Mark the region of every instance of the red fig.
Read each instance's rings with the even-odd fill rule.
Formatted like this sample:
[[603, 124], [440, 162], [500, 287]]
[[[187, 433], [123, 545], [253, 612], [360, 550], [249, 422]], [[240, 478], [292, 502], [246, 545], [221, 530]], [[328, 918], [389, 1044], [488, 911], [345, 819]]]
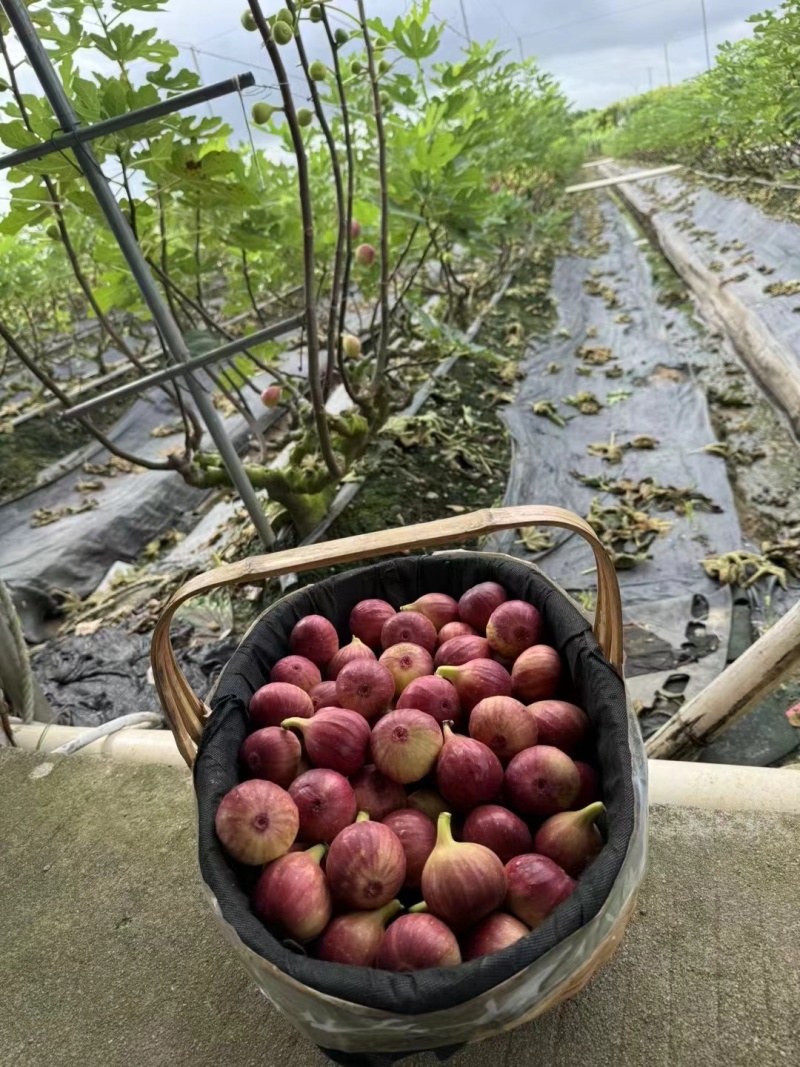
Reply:
[[486, 631], [488, 641], [494, 651], [504, 657], [513, 660], [525, 650], [539, 641], [543, 627], [541, 615], [533, 605], [521, 600], [511, 600], [503, 603], [497, 607], [488, 620]]
[[326, 851], [324, 845], [318, 845], [306, 851], [285, 855], [265, 868], [256, 885], [253, 896], [253, 906], [256, 913], [267, 923], [274, 926], [280, 934], [300, 942], [308, 941], [319, 935], [329, 922], [332, 910], [331, 896], [327, 880], [319, 865]]
[[396, 614], [395, 609], [385, 601], [378, 599], [367, 599], [357, 603], [351, 611], [349, 622], [352, 634], [374, 650], [381, 647], [381, 632], [386, 621]]
[[376, 257], [376, 252], [374, 247], [369, 244], [362, 244], [357, 247], [355, 251], [355, 262], [360, 266], [370, 267], [374, 264]]
[[297, 806], [299, 814], [299, 838], [310, 843], [331, 842], [340, 831], [353, 822], [356, 815], [355, 795], [349, 781], [337, 772], [327, 769], [312, 769], [296, 778], [289, 788], [289, 794]]
[[242, 765], [252, 777], [271, 781], [286, 790], [296, 776], [300, 761], [302, 750], [299, 740], [293, 735], [277, 727], [273, 726], [258, 730], [247, 737], [240, 749], [239, 758]]
[[491, 659], [491, 652], [489, 644], [485, 638], [476, 635], [454, 637], [438, 647], [434, 659], [434, 666], [459, 666], [475, 659]]
[[574, 762], [580, 776], [580, 787], [578, 795], [572, 807], [582, 809], [600, 798], [598, 773], [592, 766], [585, 762], [576, 760]]
[[498, 805], [483, 805], [473, 810], [466, 818], [463, 828], [463, 841], [480, 844], [491, 849], [504, 864], [514, 857], [531, 851], [533, 843], [531, 833], [527, 825], [521, 818], [505, 808]]
[[574, 763], [566, 754], [550, 746], [538, 745], [516, 755], [508, 765], [505, 778], [506, 791], [513, 808], [521, 814], [547, 816], [568, 810], [574, 803], [580, 787], [580, 777]]
[[461, 963], [461, 956], [457, 940], [449, 927], [432, 915], [415, 913], [401, 916], [387, 930], [377, 955], [376, 968], [396, 972], [410, 972], [435, 967], [455, 966]]
[[432, 654], [436, 644], [436, 630], [433, 624], [424, 614], [402, 610], [386, 621], [381, 632], [381, 642], [384, 650], [399, 644], [416, 644]]
[[374, 967], [377, 954], [384, 939], [386, 924], [404, 908], [398, 900], [392, 900], [382, 908], [372, 911], [359, 911], [337, 916], [329, 925], [319, 942], [317, 954], [320, 959], [330, 962], [341, 963], [364, 967]]
[[458, 603], [459, 616], [460, 620], [466, 622], [479, 632], [484, 632], [491, 615], [496, 608], [507, 599], [507, 595], [502, 586], [493, 582], [485, 582], [472, 587], [463, 594]]
[[369, 646], [365, 644], [356, 637], [351, 643], [340, 648], [334, 655], [327, 666], [326, 677], [331, 681], [335, 681], [340, 671], [347, 663], [357, 659], [376, 660], [375, 654]]
[[455, 637], [466, 636], [479, 636], [475, 630], [466, 623], [459, 621], [455, 621], [444, 625], [439, 631], [437, 637], [437, 645], [440, 647], [447, 641]]
[[287, 683], [303, 690], [307, 693], [322, 680], [319, 668], [307, 658], [297, 655], [290, 655], [279, 660], [273, 667], [270, 673], [270, 682], [275, 683]]
[[474, 707], [469, 717], [469, 733], [471, 737], [486, 744], [502, 762], [507, 762], [518, 753], [535, 745], [537, 741], [537, 726], [533, 717], [525, 706], [511, 697], [498, 696], [485, 698]]
[[438, 788], [443, 798], [459, 811], [469, 810], [477, 806], [494, 800], [500, 791], [503, 781], [503, 768], [497, 756], [483, 743], [453, 733], [449, 725], [444, 725], [444, 743], [437, 764], [436, 773]]
[[412, 603], [401, 607], [399, 611], [404, 612], [408, 611], [422, 614], [430, 620], [438, 633], [444, 626], [458, 620], [458, 604], [452, 597], [441, 593], [429, 593], [422, 596]]
[[388, 707], [395, 693], [395, 679], [384, 664], [362, 658], [349, 661], [340, 671], [336, 680], [336, 692], [338, 701], [341, 706], [357, 712], [369, 721], [377, 716]]
[[434, 822], [422, 811], [407, 808], [395, 811], [384, 818], [383, 823], [393, 831], [400, 841], [406, 857], [406, 873], [405, 886], [411, 888], [419, 887], [423, 868], [436, 843], [436, 828]]
[[436, 674], [452, 682], [457, 692], [464, 711], [471, 712], [472, 708], [487, 696], [511, 696], [511, 677], [503, 667], [490, 659], [473, 659], [462, 665], [456, 666], [443, 666], [436, 669]]
[[371, 747], [373, 761], [379, 770], [394, 781], [404, 784], [415, 782], [426, 776], [433, 768], [443, 744], [441, 727], [433, 717], [415, 709], [401, 709], [387, 714], [378, 721], [372, 730]]
[[353, 239], [357, 239], [360, 235], [361, 231], [361, 226], [357, 219], [351, 219], [351, 235]]
[[603, 846], [603, 839], [596, 825], [597, 818], [606, 811], [602, 802], [596, 802], [579, 811], [559, 813], [546, 820], [537, 831], [534, 841], [535, 852], [550, 858], [571, 876], [577, 878], [585, 868], [600, 852]]
[[382, 653], [379, 663], [389, 671], [395, 682], [394, 695], [399, 698], [407, 686], [417, 678], [433, 674], [433, 661], [430, 653], [419, 645], [408, 643], [400, 643], [392, 646]]
[[234, 787], [222, 798], [215, 817], [215, 827], [218, 838], [229, 855], [243, 864], [260, 865], [285, 854], [297, 836], [299, 824], [298, 809], [291, 795], [272, 782], [259, 779], [252, 779]]
[[485, 919], [470, 933], [465, 943], [463, 957], [465, 961], [473, 960], [502, 950], [517, 942], [529, 932], [528, 927], [512, 916], [504, 912], [496, 912]]
[[380, 822], [389, 814], [406, 806], [407, 798], [402, 785], [388, 778], [370, 763], [359, 770], [351, 779], [351, 785], [355, 793], [358, 811], [365, 811], [373, 821]]
[[370, 727], [364, 718], [356, 712], [340, 708], [329, 708], [318, 711], [312, 718], [287, 718], [281, 725], [285, 730], [297, 729], [302, 733], [307, 754], [315, 767], [332, 769], [345, 776], [353, 774], [364, 765], [370, 737]]
[[513, 692], [516, 697], [527, 704], [551, 697], [556, 690], [561, 676], [561, 662], [558, 652], [552, 647], [545, 645], [534, 645], [522, 652], [514, 663], [511, 674]]
[[326, 865], [326, 874], [337, 900], [346, 907], [359, 910], [374, 910], [383, 906], [396, 896], [405, 879], [406, 863], [404, 850], [396, 835], [386, 826], [380, 823], [369, 821], [365, 813], [360, 813], [355, 824], [345, 827], [331, 843]]
[[273, 408], [277, 406], [280, 401], [282, 393], [281, 387], [276, 385], [272, 385], [263, 390], [260, 397], [263, 405], [269, 408]]
[[507, 885], [503, 865], [494, 852], [484, 846], [469, 842], [457, 843], [451, 833], [451, 814], [443, 813], [438, 819], [436, 844], [424, 867], [421, 880], [422, 894], [430, 912], [452, 926], [469, 926], [501, 907], [506, 895]]
[[269, 683], [259, 688], [252, 696], [249, 705], [249, 713], [254, 725], [260, 728], [279, 725], [287, 716], [296, 716], [307, 717], [313, 714], [313, 704], [307, 692], [292, 683], [278, 681]]
[[[322, 708], [339, 707], [336, 692], [336, 686], [335, 681], [324, 681], [311, 688], [308, 694], [312, 702], [314, 713]], [[304, 718], [308, 717], [308, 714], [299, 716]]]
[[433, 717], [437, 722], [456, 721], [461, 717], [461, 708], [457, 692], [451, 683], [442, 678], [431, 675], [418, 678], [411, 682], [403, 692], [396, 704], [397, 709], [410, 708], [418, 709]]
[[528, 853], [510, 860], [505, 869], [508, 885], [506, 909], [532, 929], [539, 925], [555, 908], [573, 892], [577, 883], [553, 861], [544, 856]]
[[324, 670], [339, 648], [339, 642], [336, 630], [329, 620], [319, 615], [309, 615], [299, 620], [292, 630], [289, 639], [290, 649], [293, 655], [302, 656], [314, 663], [318, 667]]
[[585, 712], [574, 704], [558, 700], [543, 700], [529, 705], [528, 711], [536, 718], [538, 729], [539, 743], [558, 748], [569, 754], [578, 748], [590, 732], [590, 722]]
[[419, 789], [410, 794], [407, 801], [408, 807], [423, 813], [435, 824], [440, 814], [449, 810], [450, 806], [438, 793], [429, 789]]

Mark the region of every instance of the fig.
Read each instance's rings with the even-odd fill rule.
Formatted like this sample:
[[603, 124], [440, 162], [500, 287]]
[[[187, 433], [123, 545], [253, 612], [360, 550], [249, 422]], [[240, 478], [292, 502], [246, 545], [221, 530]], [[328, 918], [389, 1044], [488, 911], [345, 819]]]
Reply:
[[508, 885], [506, 909], [532, 929], [541, 924], [553, 910], [573, 892], [577, 883], [553, 861], [544, 856], [533, 854], [525, 854], [510, 860], [505, 868]]
[[373, 727], [371, 739], [372, 758], [376, 767], [386, 776], [396, 782], [406, 784], [418, 781], [429, 773], [433, 768], [443, 744], [442, 730], [438, 722], [430, 715], [415, 709], [401, 709], [386, 714]]
[[378, 663], [389, 671], [394, 680], [394, 697], [400, 697], [408, 685], [416, 679], [423, 676], [432, 675], [433, 671], [433, 662], [430, 652], [418, 645], [410, 643], [401, 643], [392, 646], [382, 653]]
[[389, 814], [406, 806], [407, 800], [405, 791], [401, 785], [382, 774], [374, 764], [368, 764], [360, 769], [351, 779], [351, 785], [355, 793], [358, 811], [365, 811], [373, 821], [380, 822]]
[[590, 732], [590, 722], [585, 712], [573, 704], [558, 700], [542, 700], [529, 705], [528, 709], [537, 722], [539, 743], [557, 748], [569, 754], [579, 748]]
[[491, 659], [489, 643], [485, 638], [475, 635], [473, 636], [459, 636], [452, 638], [439, 646], [434, 657], [434, 666], [437, 668], [441, 666], [459, 666], [475, 659]]
[[512, 807], [522, 815], [548, 816], [567, 810], [573, 806], [580, 787], [580, 777], [573, 761], [562, 751], [550, 746], [538, 745], [517, 754], [508, 765], [505, 776], [506, 792]]
[[456, 937], [447, 925], [432, 915], [416, 913], [401, 916], [393, 922], [386, 932], [376, 958], [376, 968], [384, 970], [398, 972], [410, 972], [435, 967], [455, 966], [461, 963], [461, 955]]
[[490, 617], [497, 607], [507, 599], [507, 595], [503, 587], [494, 582], [488, 581], [477, 585], [469, 589], [463, 594], [458, 603], [459, 619], [468, 624], [480, 633], [484, 633]]
[[501, 907], [506, 896], [507, 884], [504, 866], [494, 852], [482, 845], [470, 842], [456, 842], [451, 834], [451, 814], [446, 812], [438, 817], [436, 844], [423, 869], [421, 880], [422, 895], [430, 912], [450, 925], [457, 927], [469, 926]]
[[385, 601], [378, 599], [367, 599], [357, 603], [351, 611], [349, 622], [350, 629], [353, 635], [374, 650], [381, 649], [381, 632], [386, 621], [397, 613], [395, 609]]
[[452, 597], [441, 593], [430, 593], [422, 595], [415, 602], [400, 607], [400, 612], [411, 612], [424, 615], [433, 625], [437, 633], [447, 624], [452, 623], [458, 620], [458, 604]]
[[435, 824], [428, 816], [417, 810], [407, 808], [392, 812], [382, 820], [384, 825], [388, 826], [401, 842], [406, 858], [406, 871], [405, 886], [411, 888], [419, 887], [423, 868], [435, 845], [437, 834]]
[[314, 712], [313, 703], [307, 692], [303, 689], [291, 683], [278, 681], [269, 683], [259, 688], [250, 699], [249, 708], [250, 717], [254, 725], [260, 728], [280, 725], [284, 718], [291, 716], [310, 717]]
[[310, 77], [315, 81], [326, 81], [328, 74], [328, 70], [324, 63], [318, 60], [314, 60], [310, 65], [309, 70]]
[[312, 124], [314, 117], [314, 112], [307, 108], [299, 108], [297, 111], [297, 120], [300, 127], [307, 127]]
[[320, 670], [311, 660], [299, 655], [291, 655], [283, 658], [274, 665], [270, 673], [270, 681], [274, 683], [280, 682], [295, 686], [307, 692], [322, 681]]
[[[334, 36], [335, 42], [338, 46], [342, 46], [348, 42], [350, 38], [348, 31], [345, 28], [340, 27], [336, 29]], [[354, 237], [358, 237], [360, 230], [359, 226], [359, 230], [353, 234]], [[353, 223], [351, 223], [351, 231], [352, 227]], [[359, 225], [356, 222], [355, 225]]]
[[365, 68], [361, 62], [357, 60], [353, 60], [350, 65], [350, 70], [353, 75], [357, 76], [363, 73]]
[[342, 350], [345, 356], [349, 359], [359, 359], [362, 353], [362, 344], [358, 336], [347, 334], [342, 337]]
[[302, 749], [298, 738], [275, 726], [257, 730], [248, 736], [240, 748], [239, 760], [250, 776], [273, 782], [286, 790], [297, 775]]
[[[323, 681], [310, 689], [308, 695], [312, 702], [314, 713], [321, 708], [329, 708], [339, 706], [337, 701], [335, 681]], [[309, 715], [302, 715], [300, 717], [307, 718]]]
[[309, 10], [309, 18], [312, 23], [316, 24], [321, 22], [323, 17], [322, 8], [320, 4], [312, 4]]
[[420, 677], [411, 682], [404, 690], [396, 704], [396, 709], [411, 708], [418, 709], [433, 717], [437, 722], [458, 721], [462, 713], [457, 692], [450, 682], [442, 678], [430, 675]]
[[518, 816], [502, 806], [496, 805], [483, 805], [471, 811], [464, 822], [462, 835], [464, 841], [480, 844], [492, 850], [504, 864], [514, 857], [531, 851], [533, 844], [532, 835], [526, 823]]
[[335, 682], [341, 669], [349, 662], [358, 659], [376, 660], [375, 654], [370, 647], [365, 644], [356, 637], [348, 644], [339, 649], [334, 655], [327, 666], [326, 675], [327, 679]]
[[486, 744], [502, 762], [507, 762], [518, 753], [537, 744], [538, 731], [535, 720], [528, 709], [521, 703], [511, 697], [497, 696], [485, 698], [473, 707], [469, 720], [469, 733], [471, 737]]
[[529, 932], [528, 927], [514, 917], [504, 912], [496, 912], [486, 918], [470, 933], [465, 942], [463, 957], [466, 962], [501, 951], [518, 941]]
[[356, 239], [360, 236], [361, 230], [361, 226], [359, 221], [353, 218], [350, 225], [351, 231], [351, 238]]
[[294, 33], [291, 25], [278, 19], [273, 25], [271, 31], [277, 45], [284, 46], [290, 43], [293, 39]]
[[453, 638], [464, 636], [479, 636], [475, 630], [465, 622], [458, 621], [445, 624], [439, 631], [437, 637], [437, 646], [441, 647], [444, 643]]
[[290, 650], [293, 655], [304, 657], [321, 669], [325, 668], [339, 649], [338, 635], [332, 623], [321, 615], [309, 615], [299, 620], [292, 630], [289, 639]]
[[416, 644], [432, 653], [436, 645], [436, 638], [437, 632], [433, 624], [424, 614], [402, 610], [386, 621], [381, 632], [381, 643], [384, 650], [399, 644]]
[[513, 660], [526, 649], [538, 643], [543, 627], [541, 615], [533, 605], [521, 600], [511, 600], [504, 602], [497, 607], [489, 618], [486, 628], [487, 639], [493, 650], [501, 656]]
[[[282, 390], [280, 386], [273, 385], [268, 387], [262, 391], [260, 398], [263, 405], [268, 408], [275, 408], [281, 400]], [[265, 111], [259, 111], [260, 118], [256, 119], [256, 107], [266, 107], [266, 105], [254, 105], [253, 112], [253, 116], [256, 121], [263, 124], [268, 121], [275, 109], [268, 107], [269, 113], [268, 116]]]
[[241, 23], [245, 30], [249, 32], [255, 32], [257, 29], [257, 25], [251, 10], [248, 8], [241, 14]]
[[395, 679], [385, 665], [373, 660], [355, 659], [346, 664], [339, 672], [336, 681], [336, 693], [339, 704], [343, 707], [357, 712], [369, 721], [377, 716], [388, 707], [395, 693]]
[[331, 844], [326, 864], [326, 874], [336, 899], [347, 908], [361, 910], [374, 910], [382, 907], [395, 897], [406, 877], [406, 862], [404, 850], [396, 835], [386, 826], [381, 823], [369, 821], [368, 816], [362, 811], [354, 824], [346, 827], [338, 834]]
[[299, 814], [299, 839], [313, 844], [332, 841], [339, 833], [355, 819], [357, 810], [354, 792], [348, 780], [338, 772], [328, 769], [312, 769], [302, 774], [292, 782], [288, 793], [295, 803]]
[[528, 704], [550, 698], [556, 690], [561, 676], [561, 662], [558, 652], [552, 647], [545, 645], [533, 645], [520, 654], [515, 661], [511, 673], [512, 686], [514, 695], [524, 703]]
[[370, 244], [360, 244], [355, 251], [355, 261], [359, 266], [370, 267], [374, 264], [376, 257], [376, 249]]
[[364, 967], [373, 967], [379, 950], [384, 939], [386, 924], [404, 908], [399, 900], [393, 900], [375, 911], [360, 911], [341, 915], [333, 919], [320, 940], [317, 950], [317, 955], [321, 960]]
[[581, 809], [600, 798], [598, 773], [594, 768], [586, 762], [575, 760], [574, 762], [579, 774], [580, 786], [578, 795], [573, 805], [575, 809]]
[[408, 797], [407, 801], [408, 807], [423, 813], [435, 824], [440, 814], [449, 810], [450, 806], [439, 794], [432, 790], [423, 788], [412, 792]]
[[457, 810], [466, 811], [495, 799], [501, 790], [503, 782], [503, 768], [497, 756], [483, 743], [454, 733], [449, 725], [444, 725], [444, 743], [437, 762], [436, 772], [437, 784], [442, 797]]
[[595, 802], [578, 811], [562, 812], [547, 819], [539, 828], [534, 839], [534, 851], [551, 859], [572, 877], [577, 878], [591, 861], [599, 854], [603, 846], [603, 839], [596, 825], [597, 818], [606, 811], [602, 802]]
[[253, 907], [256, 914], [283, 936], [302, 942], [310, 941], [321, 933], [329, 922], [332, 911], [332, 900], [327, 880], [320, 865], [326, 850], [324, 845], [317, 845], [305, 851], [293, 852], [276, 860], [265, 868], [256, 885], [253, 895]]
[[489, 659], [473, 659], [461, 665], [438, 667], [436, 674], [452, 682], [458, 694], [462, 708], [465, 712], [469, 712], [484, 698], [494, 696], [510, 696], [512, 681], [508, 672], [499, 664]]
[[260, 779], [252, 779], [233, 787], [222, 799], [215, 815], [215, 827], [217, 836], [228, 854], [241, 863], [251, 865], [262, 865], [286, 853], [297, 837], [299, 825], [298, 809], [291, 795], [273, 782]]
[[370, 738], [370, 728], [364, 717], [356, 712], [340, 708], [326, 708], [320, 710], [311, 718], [288, 718], [281, 723], [284, 730], [297, 729], [303, 736], [306, 751], [309, 758], [316, 767], [332, 769], [345, 776], [353, 774], [364, 765]]

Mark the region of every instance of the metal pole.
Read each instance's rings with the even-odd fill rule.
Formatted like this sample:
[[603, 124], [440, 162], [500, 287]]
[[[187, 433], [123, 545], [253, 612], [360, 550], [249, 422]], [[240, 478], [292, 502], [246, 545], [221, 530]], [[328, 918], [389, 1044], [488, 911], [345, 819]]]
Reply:
[[[177, 361], [187, 362], [191, 355], [180, 329], [155, 284], [140, 248], [112, 192], [90, 145], [76, 142], [73, 149], [79, 164], [135, 279], [170, 355]], [[35, 30], [22, 0], [0, 0], [25, 53], [63, 130], [74, 134], [78, 128], [77, 118], [59, 78]], [[237, 453], [214, 409], [212, 401], [189, 375], [187, 383], [198, 410], [217, 448], [234, 486], [239, 493], [257, 532], [265, 547], [272, 548], [275, 537]]]
[[670, 88], [672, 87], [671, 74], [669, 52], [668, 47], [668, 43], [664, 41], [664, 52], [666, 69], [667, 81]]
[[707, 68], [708, 72], [711, 70], [711, 59], [710, 54], [708, 30], [706, 10], [705, 0], [700, 0], [701, 4], [704, 37]]
[[464, 25], [465, 34], [469, 42], [472, 43], [472, 39], [470, 34], [465, 7], [464, 0], [460, 0], [460, 7], [463, 21]]

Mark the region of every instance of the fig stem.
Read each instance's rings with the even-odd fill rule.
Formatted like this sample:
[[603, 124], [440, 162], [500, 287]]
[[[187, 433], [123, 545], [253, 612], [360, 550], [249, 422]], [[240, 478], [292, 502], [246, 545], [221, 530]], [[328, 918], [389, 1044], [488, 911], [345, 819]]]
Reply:
[[381, 924], [385, 926], [390, 919], [404, 910], [403, 904], [399, 900], [394, 899], [381, 908], [375, 914], [381, 919]]
[[596, 821], [598, 817], [604, 813], [606, 809], [603, 803], [598, 801], [591, 804], [585, 808], [578, 812], [583, 822], [588, 825]]
[[435, 674], [448, 680], [452, 680], [458, 677], [459, 673], [459, 669], [457, 666], [445, 665], [446, 666], [441, 666], [436, 670]]
[[370, 820], [369, 812], [361, 811], [357, 814], [356, 823], [361, 823]]
[[423, 913], [428, 912], [428, 907], [427, 903], [423, 900], [409, 908], [409, 913]]
[[453, 720], [448, 720], [443, 723], [442, 728], [443, 733], [445, 740], [449, 740], [453, 735], [453, 728], [455, 724]]
[[448, 812], [443, 812], [438, 816], [437, 827], [437, 847], [451, 845], [455, 844], [451, 828], [452, 815]]
[[291, 717], [283, 720], [281, 724], [282, 729], [298, 729], [302, 732], [310, 720], [302, 717]]
[[328, 846], [324, 844], [318, 844], [306, 850], [305, 854], [309, 856], [315, 863], [320, 864], [328, 850]]

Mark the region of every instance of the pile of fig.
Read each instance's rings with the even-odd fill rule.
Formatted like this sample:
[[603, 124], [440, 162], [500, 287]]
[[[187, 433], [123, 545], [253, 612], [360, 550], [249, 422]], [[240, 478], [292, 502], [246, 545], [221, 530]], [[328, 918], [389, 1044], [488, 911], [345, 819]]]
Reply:
[[318, 614], [304, 617], [292, 628], [287, 655], [273, 665], [269, 680], [250, 700], [251, 729], [239, 753], [244, 780], [223, 797], [216, 815], [216, 834], [228, 854], [239, 863], [263, 867], [252, 895], [252, 908], [277, 938], [299, 944], [319, 959], [398, 972], [453, 965], [499, 951], [527, 935], [576, 889], [578, 879], [604, 846], [597, 821], [603, 812], [587, 714], [574, 704], [558, 698], [562, 667], [558, 652], [544, 641], [542, 617], [533, 604], [509, 598], [500, 585], [486, 581], [467, 590], [459, 600], [434, 591], [399, 609], [378, 598], [358, 602], [350, 615], [351, 642], [342, 646], [333, 623]]

